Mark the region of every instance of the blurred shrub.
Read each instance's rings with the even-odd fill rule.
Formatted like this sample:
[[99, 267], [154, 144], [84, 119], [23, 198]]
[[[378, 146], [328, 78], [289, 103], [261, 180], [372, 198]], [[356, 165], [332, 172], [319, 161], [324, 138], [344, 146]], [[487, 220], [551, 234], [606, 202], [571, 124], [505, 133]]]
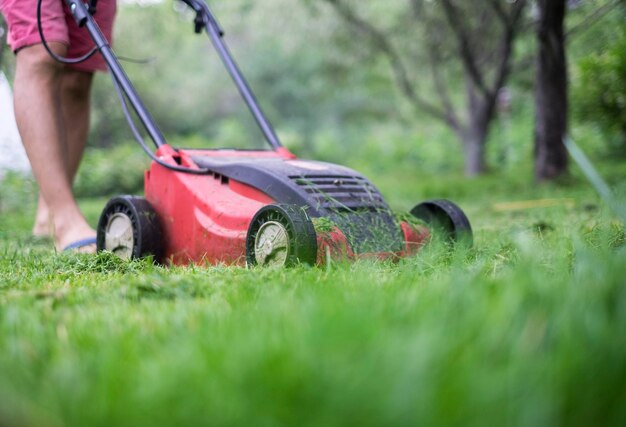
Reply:
[[573, 93], [573, 101], [574, 113], [579, 120], [589, 122], [598, 126], [606, 137], [611, 150], [611, 155], [626, 156], [626, 30], [622, 29], [617, 32], [618, 36], [614, 42], [601, 52], [593, 54], [582, 59], [578, 65], [579, 75]]
[[118, 194], [134, 194], [143, 192], [143, 174], [149, 165], [150, 160], [137, 144], [126, 142], [107, 149], [93, 148], [86, 150], [80, 169], [76, 178], [74, 187], [76, 196], [82, 197], [108, 196]]
[[0, 177], [0, 213], [13, 212], [23, 212], [26, 205], [29, 206], [35, 202], [37, 197], [37, 188], [34, 179], [29, 175], [12, 171], [7, 171], [4, 175]]

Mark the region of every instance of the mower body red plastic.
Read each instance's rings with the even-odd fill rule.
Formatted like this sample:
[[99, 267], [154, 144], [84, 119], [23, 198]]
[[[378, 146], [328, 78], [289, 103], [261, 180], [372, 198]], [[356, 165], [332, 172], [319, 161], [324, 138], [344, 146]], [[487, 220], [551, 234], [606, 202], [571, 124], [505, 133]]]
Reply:
[[[249, 225], [255, 213], [265, 205], [285, 202], [274, 199], [264, 192], [253, 186], [216, 173], [197, 175], [172, 171], [152, 161], [150, 169], [145, 172], [145, 196], [156, 212], [163, 232], [164, 257], [166, 261], [175, 264], [226, 264], [245, 265], [246, 255], [246, 237]], [[317, 232], [318, 249], [317, 262], [322, 265], [329, 259], [354, 259], [358, 257], [395, 258], [415, 254], [429, 236], [427, 229], [403, 222], [399, 224], [405, 243], [400, 251], [355, 254], [343, 232], [338, 228], [325, 232]], [[212, 150], [175, 150], [166, 145], [160, 148], [157, 153], [161, 160], [171, 164], [194, 168], [199, 167], [192, 158], [196, 154], [220, 158], [270, 159], [295, 160], [295, 156], [285, 149], [270, 151]]]

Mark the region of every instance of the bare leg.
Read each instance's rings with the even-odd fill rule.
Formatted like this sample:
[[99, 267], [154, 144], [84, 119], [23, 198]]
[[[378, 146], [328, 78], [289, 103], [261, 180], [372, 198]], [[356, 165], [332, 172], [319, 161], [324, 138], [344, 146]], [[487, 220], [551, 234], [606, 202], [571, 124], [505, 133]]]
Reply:
[[[17, 54], [14, 88], [15, 110], [18, 127], [36, 179], [39, 185], [41, 194], [48, 207], [54, 229], [55, 246], [60, 249], [77, 240], [95, 235], [95, 231], [89, 226], [80, 211], [73, 196], [68, 172], [69, 164], [67, 137], [64, 131], [61, 97], [62, 79], [65, 67], [55, 62], [40, 44], [19, 50]], [[54, 50], [60, 54], [65, 54], [66, 48], [59, 43], [50, 43]]]
[[37, 209], [36, 213], [34, 227], [33, 225], [32, 235], [38, 237], [53, 236], [54, 232], [52, 224], [52, 220], [47, 206], [40, 192], [38, 198]]
[[[94, 74], [75, 70], [70, 68], [64, 68], [61, 80], [61, 101], [63, 128], [66, 133], [66, 148], [65, 146], [67, 173], [71, 184], [78, 169], [86, 143], [89, 127], [90, 103], [90, 93], [93, 75]], [[52, 235], [51, 221], [49, 208], [40, 194], [38, 202], [37, 212], [33, 229], [33, 235], [38, 236]]]
[[72, 183], [79, 167], [86, 144], [89, 128], [90, 106], [90, 96], [93, 73], [84, 72], [76, 70], [70, 68], [66, 68], [62, 79], [61, 94], [62, 109], [64, 128], [66, 132], [67, 144], [67, 155], [68, 177]]

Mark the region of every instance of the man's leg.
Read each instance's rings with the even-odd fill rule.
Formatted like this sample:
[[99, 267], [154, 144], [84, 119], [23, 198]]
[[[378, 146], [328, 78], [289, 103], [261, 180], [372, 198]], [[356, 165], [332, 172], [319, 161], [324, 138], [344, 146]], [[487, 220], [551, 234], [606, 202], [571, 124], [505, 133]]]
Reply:
[[67, 153], [68, 177], [72, 183], [79, 167], [86, 144], [88, 135], [90, 120], [90, 97], [93, 74], [88, 72], [80, 71], [70, 68], [66, 68], [63, 75], [61, 86], [61, 97], [63, 120], [67, 141]]
[[52, 236], [54, 232], [51, 219], [49, 210], [40, 191], [38, 198], [37, 208], [34, 225], [32, 231], [32, 235], [36, 237], [41, 237]]
[[[60, 249], [77, 240], [95, 235], [95, 231], [89, 226], [80, 211], [73, 196], [68, 171], [70, 166], [69, 162], [67, 138], [64, 128], [63, 111], [61, 105], [62, 84], [65, 67], [55, 62], [40, 44], [20, 49], [17, 55], [14, 94], [16, 119], [21, 136], [42, 196], [48, 206], [54, 229], [55, 246]], [[66, 48], [59, 43], [50, 43], [54, 50], [61, 55], [65, 54]]]
[[[63, 127], [65, 131], [67, 145], [64, 150], [66, 156], [67, 173], [71, 184], [78, 169], [86, 143], [89, 129], [90, 103], [90, 95], [93, 73], [85, 72], [66, 67], [61, 78], [61, 99]], [[51, 231], [50, 215], [48, 207], [40, 193], [33, 232], [34, 236], [45, 236], [50, 235]]]

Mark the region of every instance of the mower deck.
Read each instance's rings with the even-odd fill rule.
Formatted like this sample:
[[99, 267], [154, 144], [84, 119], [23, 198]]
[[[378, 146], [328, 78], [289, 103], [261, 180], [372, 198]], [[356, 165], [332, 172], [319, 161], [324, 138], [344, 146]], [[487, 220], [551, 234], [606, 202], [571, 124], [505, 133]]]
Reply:
[[193, 175], [173, 172], [156, 163], [145, 173], [145, 197], [154, 210], [164, 237], [161, 257], [176, 264], [194, 263], [211, 263], [244, 264], [246, 260], [246, 240], [253, 217], [264, 206], [275, 204], [287, 205], [302, 209], [315, 226], [318, 218], [325, 218], [325, 227], [317, 227], [315, 233], [316, 251], [312, 261], [323, 264], [328, 257], [350, 259], [361, 257], [387, 258], [407, 255], [415, 252], [428, 236], [426, 228], [398, 222], [377, 189], [362, 175], [346, 167], [321, 162], [297, 160], [289, 151], [191, 150], [175, 150], [163, 146], [157, 153], [162, 160], [189, 167], [205, 168], [212, 171], [204, 175]]

